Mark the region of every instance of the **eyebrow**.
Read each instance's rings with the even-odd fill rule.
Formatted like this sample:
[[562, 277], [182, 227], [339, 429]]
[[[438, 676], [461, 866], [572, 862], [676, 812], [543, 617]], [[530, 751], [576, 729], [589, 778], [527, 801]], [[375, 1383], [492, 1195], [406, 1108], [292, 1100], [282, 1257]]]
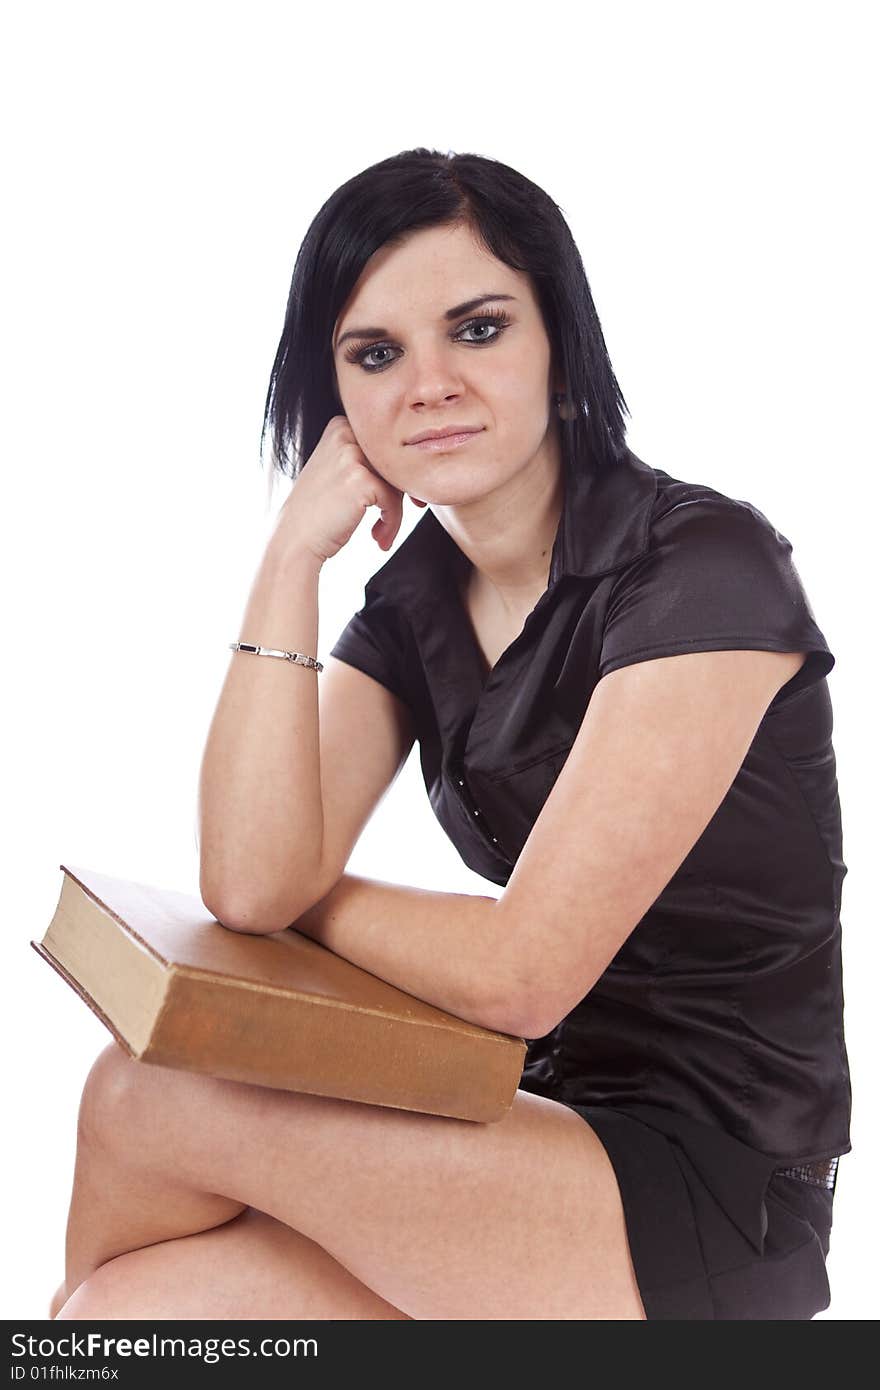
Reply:
[[[473, 310], [488, 301], [508, 301], [515, 300], [515, 296], [508, 294], [493, 294], [485, 293], [446, 310], [443, 317], [446, 321], [450, 321]], [[338, 338], [335, 346], [337, 350], [347, 338], [368, 338], [390, 336], [390, 332], [387, 328], [372, 326], [373, 327], [355, 328], [349, 329]]]

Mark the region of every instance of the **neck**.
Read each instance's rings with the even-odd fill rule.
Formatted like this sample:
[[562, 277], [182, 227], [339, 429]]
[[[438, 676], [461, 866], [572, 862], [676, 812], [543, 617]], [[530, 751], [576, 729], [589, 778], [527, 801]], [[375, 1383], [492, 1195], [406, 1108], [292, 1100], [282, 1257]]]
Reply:
[[433, 511], [471, 564], [463, 580], [472, 595], [480, 590], [490, 593], [511, 616], [530, 610], [548, 583], [553, 546], [561, 515], [564, 492], [563, 469], [558, 443], [553, 439], [520, 471], [499, 488], [466, 507], [434, 506]]

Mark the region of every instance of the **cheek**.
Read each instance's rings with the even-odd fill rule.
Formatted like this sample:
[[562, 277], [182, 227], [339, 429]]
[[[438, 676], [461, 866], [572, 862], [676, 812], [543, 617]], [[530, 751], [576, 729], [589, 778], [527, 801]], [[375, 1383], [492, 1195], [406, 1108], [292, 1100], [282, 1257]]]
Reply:
[[497, 361], [491, 364], [491, 381], [493, 394], [518, 414], [532, 414], [536, 407], [541, 408], [549, 399], [549, 359], [532, 341], [520, 340], [516, 345], [516, 351], [499, 352]]
[[491, 392], [486, 396], [500, 437], [511, 436], [522, 440], [533, 435], [539, 440], [546, 429], [549, 417], [550, 401], [548, 378], [536, 373], [533, 361], [525, 368], [510, 364], [493, 376]]
[[382, 392], [368, 389], [368, 386], [358, 382], [353, 385], [348, 385], [344, 399], [344, 412], [357, 438], [364, 443], [369, 443], [374, 449], [388, 440], [388, 414]]
[[360, 448], [377, 472], [395, 487], [400, 485], [396, 475], [400, 470], [403, 451], [400, 442], [401, 429], [399, 408], [390, 406], [383, 394], [376, 390], [351, 394], [346, 402], [346, 415]]

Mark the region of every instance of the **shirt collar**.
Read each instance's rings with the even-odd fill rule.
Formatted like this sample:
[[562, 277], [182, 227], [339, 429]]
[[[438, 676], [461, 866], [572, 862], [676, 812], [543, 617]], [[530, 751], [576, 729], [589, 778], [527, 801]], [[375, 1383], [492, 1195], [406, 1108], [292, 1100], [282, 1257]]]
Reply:
[[[552, 552], [548, 588], [566, 576], [598, 577], [630, 563], [648, 550], [650, 521], [658, 485], [658, 473], [626, 447], [616, 463], [591, 468], [571, 466], [567, 469], [562, 510]], [[427, 511], [392, 555], [366, 583], [365, 592], [383, 594], [393, 599], [414, 598], [437, 593], [445, 577], [467, 563], [463, 553], [431, 510]]]

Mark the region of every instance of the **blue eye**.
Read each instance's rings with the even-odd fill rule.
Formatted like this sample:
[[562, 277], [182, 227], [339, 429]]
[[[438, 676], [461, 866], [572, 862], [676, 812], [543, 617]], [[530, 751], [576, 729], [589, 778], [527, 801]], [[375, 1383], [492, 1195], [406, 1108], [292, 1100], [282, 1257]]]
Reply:
[[[480, 314], [469, 319], [456, 330], [456, 338], [470, 329], [491, 327], [495, 330], [491, 335], [460, 340], [479, 347], [496, 341], [510, 323], [510, 318], [503, 310], [490, 314]], [[344, 353], [345, 360], [361, 366], [365, 372], [375, 372], [383, 370], [393, 362], [394, 358], [376, 363], [367, 360], [373, 353], [390, 352], [394, 350], [392, 344], [382, 342], [365, 347], [354, 344]]]

